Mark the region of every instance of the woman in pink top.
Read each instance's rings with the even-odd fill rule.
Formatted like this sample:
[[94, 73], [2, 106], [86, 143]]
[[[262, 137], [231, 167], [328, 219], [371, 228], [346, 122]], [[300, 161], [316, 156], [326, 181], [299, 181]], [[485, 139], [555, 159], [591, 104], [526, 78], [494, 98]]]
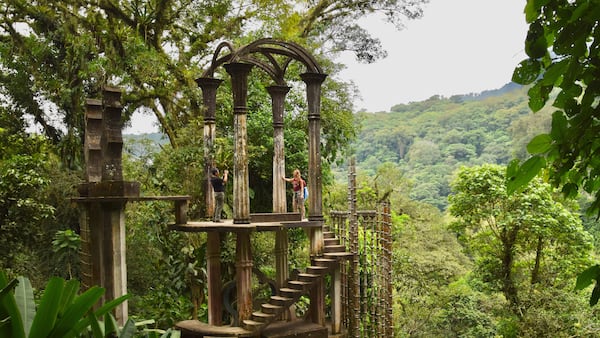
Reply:
[[306, 182], [302, 178], [299, 169], [295, 169], [293, 172], [293, 177], [289, 178], [283, 177], [284, 180], [292, 183], [293, 189], [293, 209], [296, 213], [299, 211], [301, 215], [301, 219], [304, 220], [305, 216], [304, 195], [304, 187], [306, 186]]

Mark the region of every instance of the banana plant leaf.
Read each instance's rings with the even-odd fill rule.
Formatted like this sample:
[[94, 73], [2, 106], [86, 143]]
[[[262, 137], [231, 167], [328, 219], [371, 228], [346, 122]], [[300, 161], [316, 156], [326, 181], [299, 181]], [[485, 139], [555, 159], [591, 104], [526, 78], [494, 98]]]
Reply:
[[0, 271], [0, 337], [26, 338], [25, 333], [21, 319], [21, 316], [12, 291], [17, 287], [18, 280], [14, 279], [9, 282], [7, 277], [4, 271]]
[[34, 299], [33, 290], [29, 279], [21, 276], [18, 277], [19, 285], [15, 289], [15, 299], [21, 315], [21, 319], [24, 329], [25, 336], [29, 337], [30, 332], [32, 324], [36, 314], [36, 307]]
[[29, 337], [48, 337], [55, 325], [59, 311], [59, 306], [56, 305], [61, 303], [60, 302], [64, 289], [65, 282], [62, 278], [54, 277], [53, 276], [47, 284], [41, 299], [40, 300], [36, 314], [31, 327]]

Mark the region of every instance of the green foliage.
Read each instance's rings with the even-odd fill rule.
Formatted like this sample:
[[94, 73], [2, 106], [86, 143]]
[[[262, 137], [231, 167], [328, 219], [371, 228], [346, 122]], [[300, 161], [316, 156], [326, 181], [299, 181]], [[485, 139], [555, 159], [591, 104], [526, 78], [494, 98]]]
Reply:
[[578, 275], [576, 283], [575, 290], [581, 290], [586, 288], [590, 285], [595, 282], [595, 285], [592, 292], [589, 303], [591, 307], [597, 304], [600, 297], [600, 265], [593, 265], [582, 272]]
[[472, 289], [468, 284], [466, 280], [462, 279], [451, 284], [443, 293], [445, 304], [439, 315], [440, 319], [439, 330], [449, 336], [464, 337], [497, 337], [499, 333], [494, 315], [501, 308], [502, 302]]
[[66, 265], [67, 269], [68, 277], [72, 279], [72, 266], [78, 261], [78, 257], [80, 245], [81, 240], [78, 234], [72, 230], [68, 229], [63, 231], [57, 231], [52, 242], [52, 247], [54, 252], [58, 255], [57, 259], [63, 264]]
[[29, 275], [34, 286], [41, 287], [41, 282], [46, 280], [59, 265], [63, 272], [63, 266], [58, 262], [53, 260], [51, 241], [55, 231], [67, 228], [76, 229], [78, 217], [76, 206], [70, 204], [68, 197], [73, 196], [73, 187], [79, 179], [70, 172], [61, 167], [57, 159], [53, 154], [54, 150], [41, 136], [25, 134], [22, 122], [0, 108], [0, 267], [11, 270], [15, 274]]
[[[587, 214], [592, 215], [600, 215], [600, 179], [598, 174], [600, 169], [596, 154], [600, 148], [595, 123], [598, 118], [597, 98], [600, 94], [600, 87], [597, 80], [599, 43], [590, 43], [599, 39], [599, 32], [596, 28], [600, 15], [595, 2], [581, 1], [557, 0], [553, 1], [528, 1], [525, 9], [526, 19], [530, 26], [525, 44], [525, 49], [529, 57], [521, 62], [513, 74], [513, 80], [522, 84], [532, 84], [529, 94], [529, 105], [534, 112], [549, 104], [557, 110], [553, 113], [551, 131], [533, 138], [528, 149], [539, 165], [531, 166], [527, 161], [522, 165], [515, 164], [509, 174], [514, 176], [515, 185], [510, 191], [515, 191], [524, 185], [542, 169], [542, 159], [549, 165], [548, 175], [551, 183], [560, 188], [565, 196], [572, 197], [583, 191], [593, 195], [593, 202], [587, 206]], [[591, 297], [590, 303], [595, 304], [598, 298], [596, 288]]]
[[[37, 337], [70, 337], [87, 336], [88, 329], [92, 330], [92, 337], [107, 337], [120, 334], [118, 328], [106, 321], [107, 325], [101, 330], [97, 318], [104, 316], [108, 319], [112, 318], [109, 312], [129, 297], [123, 296], [105, 304], [93, 312], [92, 308], [104, 293], [104, 289], [94, 286], [78, 296], [79, 282], [75, 280], [66, 281], [60, 278], [52, 278], [47, 284], [37, 307], [34, 302], [33, 291], [28, 279], [22, 277], [9, 282], [4, 271], [0, 271], [0, 320], [3, 324], [0, 328], [0, 333], [4, 336], [16, 338]], [[131, 337], [131, 335], [122, 335], [121, 337]]]
[[466, 256], [461, 252], [461, 248], [454, 235], [442, 226], [440, 222], [412, 218], [408, 215], [396, 215], [392, 216], [393, 222], [393, 284], [395, 293], [394, 298], [394, 323], [398, 330], [395, 336], [437, 337], [452, 336], [448, 326], [441, 323], [445, 309], [449, 306], [450, 294], [447, 290], [448, 285], [460, 279], [462, 275], [466, 274], [471, 264]]
[[465, 244], [469, 253], [473, 255], [477, 266], [476, 271], [482, 280], [490, 285], [492, 290], [501, 290], [509, 301], [516, 315], [522, 313], [522, 301], [519, 295], [527, 290], [527, 285], [550, 286], [564, 288], [575, 273], [590, 260], [591, 241], [589, 235], [582, 228], [580, 219], [559, 201], [556, 200], [551, 188], [539, 180], [533, 180], [521, 193], [508, 195], [505, 183], [504, 170], [501, 166], [485, 165], [479, 167], [461, 168], [453, 185], [453, 193], [450, 197], [450, 213], [458, 219], [453, 224], [453, 229], [458, 232]]
[[[588, 42], [598, 40], [598, 31], [595, 27], [600, 16], [598, 10], [592, 10], [592, 2], [558, 0], [541, 2], [528, 1], [525, 10], [529, 30], [525, 44], [525, 49], [529, 57], [521, 62], [514, 73], [513, 80], [522, 84], [532, 84], [529, 94], [529, 105], [533, 111], [537, 111], [549, 103], [555, 108], [550, 131], [532, 138], [527, 150], [540, 162], [540, 158], [545, 160], [551, 169], [548, 174], [553, 185], [560, 187], [566, 196], [576, 195], [579, 188], [597, 196], [594, 202], [588, 208], [588, 212], [596, 214], [600, 211], [598, 164], [595, 158], [599, 147], [593, 121], [598, 118], [596, 99], [600, 91], [595, 75], [599, 66], [597, 58], [599, 44]], [[524, 185], [543, 168], [543, 163], [530, 167], [526, 161], [514, 174], [523, 178], [518, 177], [515, 190]]]
[[135, 318], [154, 318], [156, 328], [163, 328], [172, 327], [174, 323], [180, 320], [190, 318], [192, 311], [191, 287], [197, 283], [196, 278], [200, 279], [201, 284], [203, 276], [201, 269], [204, 263], [202, 253], [204, 249], [200, 244], [200, 239], [194, 234], [186, 234], [169, 230], [166, 224], [172, 221], [172, 205], [164, 202], [150, 202], [130, 205], [127, 209], [127, 255], [128, 277], [128, 292], [132, 295], [129, 304], [130, 310]]
[[404, 179], [410, 183], [409, 197], [413, 200], [431, 204], [443, 212], [447, 207], [447, 197], [450, 192], [450, 183], [454, 171], [462, 165], [477, 165], [485, 163], [507, 164], [513, 156], [524, 156], [527, 139], [534, 133], [545, 130], [549, 125], [549, 111], [545, 110], [535, 119], [530, 118], [525, 88], [514, 84], [510, 84], [499, 90], [470, 95], [457, 96], [449, 99], [435, 96], [425, 101], [394, 106], [390, 113], [359, 113], [361, 130], [354, 145], [358, 168], [363, 172], [374, 173], [377, 167], [387, 162], [396, 164], [403, 173]]

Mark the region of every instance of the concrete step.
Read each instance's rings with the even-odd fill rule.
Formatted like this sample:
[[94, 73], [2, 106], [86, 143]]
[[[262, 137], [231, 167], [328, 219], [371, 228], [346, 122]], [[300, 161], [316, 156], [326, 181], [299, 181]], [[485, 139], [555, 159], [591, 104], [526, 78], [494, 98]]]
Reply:
[[328, 246], [325, 246], [323, 251], [325, 252], [323, 253], [340, 252], [344, 252], [346, 251], [346, 247], [343, 245], [332, 245]]
[[309, 266], [306, 268], [306, 272], [310, 274], [324, 275], [329, 269], [329, 267], [323, 266]]
[[315, 266], [320, 266], [329, 268], [337, 263], [336, 259], [334, 258], [314, 258], [312, 261]]
[[268, 303], [263, 303], [265, 304], [261, 304], [261, 309], [263, 313], [270, 314], [276, 314], [281, 312], [284, 308], [281, 306], [275, 305]]
[[273, 314], [269, 314], [259, 311], [252, 313], [252, 320], [257, 321], [255, 322], [267, 323], [271, 322], [275, 317], [275, 315]]
[[271, 304], [280, 306], [285, 307], [287, 307], [292, 304], [289, 304], [294, 300], [293, 298], [278, 296], [271, 296], [270, 298], [270, 302]]
[[303, 292], [302, 290], [289, 288], [281, 288], [280, 290], [279, 288], [280, 296], [288, 298], [295, 298], [300, 296]]
[[323, 233], [323, 237], [326, 239], [330, 238], [334, 238], [336, 237], [335, 233], [327, 231], [324, 231]]
[[329, 258], [337, 260], [346, 259], [353, 257], [353, 254], [349, 252], [327, 252], [322, 255], [326, 258]]
[[337, 238], [325, 238], [324, 241], [325, 246], [340, 245], [340, 241], [339, 238], [335, 237]]
[[306, 291], [311, 284], [312, 283], [302, 281], [294, 280], [290, 280], [292, 281], [288, 281], [288, 285], [290, 288], [299, 290]]
[[298, 276], [298, 280], [301, 281], [313, 283], [316, 279], [320, 278], [321, 276], [317, 274], [301, 273], [299, 273]]
[[243, 323], [243, 328], [249, 331], [255, 331], [259, 330], [267, 324], [260, 322], [259, 322], [252, 320], [243, 320], [242, 325]]

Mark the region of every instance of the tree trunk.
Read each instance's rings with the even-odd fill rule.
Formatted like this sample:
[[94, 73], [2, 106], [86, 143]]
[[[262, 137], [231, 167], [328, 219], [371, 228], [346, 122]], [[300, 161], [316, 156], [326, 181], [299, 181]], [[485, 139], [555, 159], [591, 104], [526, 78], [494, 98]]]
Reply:
[[533, 285], [540, 282], [539, 277], [539, 271], [543, 248], [543, 240], [542, 236], [539, 236], [537, 245], [536, 249], [536, 253], [535, 264], [532, 272], [531, 279], [531, 285]]
[[502, 290], [514, 314], [521, 318], [521, 314], [519, 308], [518, 291], [514, 283], [512, 272], [512, 267], [514, 260], [514, 247], [518, 230], [512, 229], [505, 237], [503, 241], [502, 264]]

